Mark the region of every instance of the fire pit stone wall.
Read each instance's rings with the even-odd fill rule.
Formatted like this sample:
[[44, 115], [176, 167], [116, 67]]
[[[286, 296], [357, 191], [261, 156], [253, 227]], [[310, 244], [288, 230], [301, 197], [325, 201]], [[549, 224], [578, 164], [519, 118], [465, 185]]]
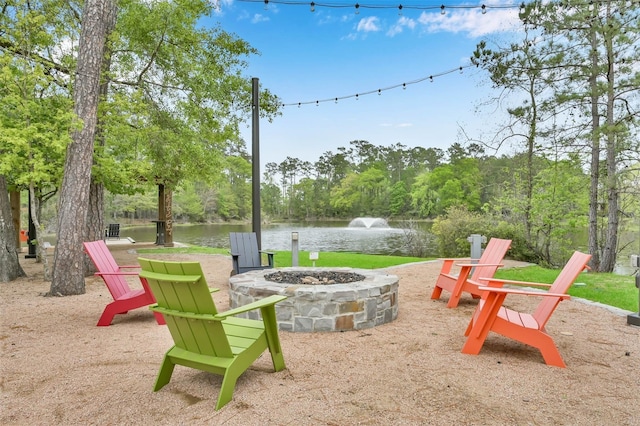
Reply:
[[[296, 332], [314, 332], [356, 330], [369, 328], [396, 320], [398, 313], [398, 292], [399, 278], [382, 271], [347, 268], [311, 268], [293, 267], [291, 268], [267, 269], [248, 272], [230, 277], [229, 295], [231, 308], [239, 307], [274, 294], [287, 296], [289, 298], [276, 305], [276, 314], [280, 330]], [[265, 276], [275, 271], [296, 272], [307, 271], [311, 273], [325, 270], [335, 272], [356, 273], [363, 276], [364, 280], [343, 284], [294, 284], [268, 281]], [[253, 311], [239, 315], [247, 318], [259, 319], [259, 311]]]

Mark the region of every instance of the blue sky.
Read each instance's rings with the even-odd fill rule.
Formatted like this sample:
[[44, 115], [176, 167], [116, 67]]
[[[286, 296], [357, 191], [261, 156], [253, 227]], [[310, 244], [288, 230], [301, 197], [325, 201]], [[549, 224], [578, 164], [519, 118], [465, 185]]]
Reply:
[[[415, 146], [445, 148], [459, 140], [459, 130], [462, 126], [469, 135], [478, 136], [495, 125], [500, 117], [485, 110], [483, 114], [474, 113], [476, 106], [490, 95], [486, 74], [474, 68], [456, 70], [469, 64], [469, 58], [480, 40], [505, 42], [517, 21], [518, 8], [491, 8], [492, 5], [509, 5], [508, 1], [467, 3], [456, 1], [410, 0], [404, 5], [437, 6], [437, 10], [416, 10], [404, 8], [400, 16], [396, 3], [382, 0], [367, 0], [359, 4], [390, 6], [394, 9], [360, 9], [356, 15], [354, 7], [336, 8], [317, 6], [312, 13], [309, 5], [268, 4], [221, 0], [219, 12], [211, 17], [212, 22], [219, 22], [224, 30], [234, 33], [260, 51], [261, 55], [250, 58], [247, 74], [260, 79], [261, 85], [280, 97], [284, 104], [339, 98], [411, 82], [426, 77], [426, 81], [359, 97], [299, 106], [285, 106], [272, 123], [260, 120], [261, 163], [282, 162], [288, 156], [314, 162], [325, 152], [348, 146], [351, 140], [365, 140], [375, 145], [387, 146], [398, 143], [411, 147]], [[479, 9], [447, 7], [443, 16], [438, 6], [480, 5], [488, 5], [485, 15]], [[247, 146], [251, 152], [251, 128], [242, 129]], [[330, 4], [346, 5], [355, 3], [336, 0]], [[436, 75], [450, 70], [457, 71], [441, 76]], [[433, 83], [427, 78], [434, 74]]]

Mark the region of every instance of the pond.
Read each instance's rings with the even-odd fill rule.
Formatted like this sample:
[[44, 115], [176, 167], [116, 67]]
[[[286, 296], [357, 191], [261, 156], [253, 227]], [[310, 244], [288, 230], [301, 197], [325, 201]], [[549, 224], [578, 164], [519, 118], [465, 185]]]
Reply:
[[[324, 221], [309, 223], [302, 222], [262, 225], [262, 250], [291, 250], [291, 240], [292, 232], [298, 232], [299, 238], [299, 250], [305, 251], [334, 252], [354, 252], [370, 254], [405, 255], [410, 255], [407, 245], [407, 238], [401, 224], [392, 222], [386, 227], [373, 226], [369, 228], [361, 226], [357, 227], [349, 226], [350, 221]], [[178, 242], [203, 246], [223, 248], [229, 248], [229, 232], [251, 232], [251, 225], [208, 224], [210, 225], [174, 225], [174, 242]], [[130, 237], [137, 241], [144, 242], [155, 241], [155, 225], [123, 228], [121, 232], [121, 237]], [[429, 248], [429, 256], [437, 256], [435, 246]], [[423, 228], [428, 230], [430, 223], [424, 223]]]

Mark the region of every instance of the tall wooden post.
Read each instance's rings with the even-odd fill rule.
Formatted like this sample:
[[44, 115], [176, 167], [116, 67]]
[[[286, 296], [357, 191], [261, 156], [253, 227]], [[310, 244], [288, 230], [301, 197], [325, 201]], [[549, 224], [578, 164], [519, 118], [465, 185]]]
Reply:
[[29, 191], [29, 195], [28, 224], [28, 242], [27, 240], [28, 248], [28, 253], [24, 258], [37, 258], [36, 250], [36, 245], [32, 242], [35, 241], [37, 237], [37, 233], [35, 225], [33, 222], [32, 209], [32, 205], [33, 201], [31, 195], [31, 191]]
[[156, 224], [156, 238], [155, 245], [164, 245], [165, 241], [165, 226], [166, 222], [165, 203], [165, 188], [164, 184], [158, 184], [158, 220], [154, 221]]
[[164, 247], [174, 247], [173, 238], [173, 233], [172, 204], [172, 190], [165, 187], [164, 193], [165, 223], [165, 236]]
[[20, 231], [20, 225], [21, 221], [20, 212], [20, 191], [10, 191], [9, 194], [12, 219], [14, 226], [16, 243], [16, 247], [21, 248]]
[[253, 230], [256, 234], [259, 250], [262, 248], [261, 243], [261, 216], [260, 193], [260, 168], [259, 145], [259, 78], [252, 78], [252, 224]]

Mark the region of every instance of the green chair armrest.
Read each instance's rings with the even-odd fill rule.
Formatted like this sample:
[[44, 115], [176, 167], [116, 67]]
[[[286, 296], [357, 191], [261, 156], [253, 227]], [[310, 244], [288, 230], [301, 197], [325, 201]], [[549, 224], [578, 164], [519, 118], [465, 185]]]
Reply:
[[[281, 301], [286, 299], [288, 297], [284, 296], [273, 295], [249, 304], [214, 315], [208, 314], [194, 313], [174, 310], [161, 307], [156, 304], [150, 305], [149, 309], [155, 312], [161, 313], [183, 318], [205, 320], [210, 320], [221, 321], [231, 316], [248, 311], [272, 306]], [[212, 290], [216, 291], [219, 289], [214, 289]]]
[[161, 280], [170, 280], [176, 282], [195, 282], [201, 279], [201, 275], [168, 275], [163, 273], [159, 273], [148, 271], [143, 271], [139, 273], [140, 277]]
[[274, 305], [279, 302], [288, 298], [285, 296], [273, 295], [266, 298], [250, 303], [246, 305], [217, 314], [216, 317], [221, 319], [241, 313], [257, 309], [268, 307]]
[[202, 320], [215, 321], [220, 321], [224, 318], [218, 318], [218, 315], [208, 314], [194, 313], [175, 310], [165, 308], [161, 307], [156, 304], [148, 306], [151, 311], [169, 315], [182, 318]]

